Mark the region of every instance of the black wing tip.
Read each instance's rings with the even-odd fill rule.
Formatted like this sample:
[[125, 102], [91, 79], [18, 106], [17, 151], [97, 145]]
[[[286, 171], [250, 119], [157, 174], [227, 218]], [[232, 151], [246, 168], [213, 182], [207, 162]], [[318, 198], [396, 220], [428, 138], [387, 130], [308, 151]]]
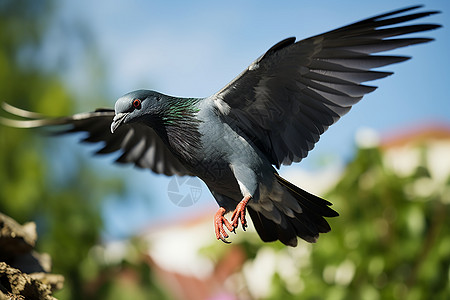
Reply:
[[413, 56], [403, 55], [389, 55], [390, 59], [391, 57], [393, 61], [392, 64], [397, 63], [403, 62], [411, 59], [412, 57]]
[[[419, 9], [425, 7], [425, 5], [421, 4], [417, 5], [409, 6], [399, 9], [395, 10], [385, 13], [383, 13], [367, 19], [362, 21], [371, 20], [379, 20], [388, 17], [401, 14], [407, 12], [408, 12]], [[432, 10], [423, 12], [419, 13], [416, 13], [422, 15], [417, 18], [441, 13], [441, 11], [437, 10]]]
[[99, 108], [95, 109], [96, 114], [97, 113], [101, 113], [108, 112], [108, 113], [110, 112], [114, 112], [114, 109], [108, 108]]
[[338, 212], [333, 209], [330, 208], [329, 215], [325, 216], [326, 217], [336, 217], [340, 216]]
[[[415, 20], [432, 15], [441, 13], [441, 11], [435, 10], [426, 11], [422, 12], [415, 12], [408, 14], [403, 14], [403, 13], [418, 9], [424, 7], [424, 5], [415, 5], [404, 8], [384, 13], [367, 18], [361, 20], [339, 28], [331, 31], [332, 32], [338, 32], [350, 28], [354, 28], [358, 26], [365, 26], [371, 24], [376, 28], [393, 25]], [[437, 28], [442, 26], [435, 24], [423, 24], [426, 25], [437, 25], [436, 29]]]

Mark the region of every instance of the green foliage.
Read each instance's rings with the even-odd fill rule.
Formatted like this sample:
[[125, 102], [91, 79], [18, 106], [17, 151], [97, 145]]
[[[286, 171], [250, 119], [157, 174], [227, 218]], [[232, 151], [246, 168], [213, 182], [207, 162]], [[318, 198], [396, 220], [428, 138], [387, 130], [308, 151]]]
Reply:
[[[65, 275], [64, 288], [53, 295], [59, 299], [167, 299], [168, 297], [160, 287], [143, 254], [142, 246], [133, 243], [128, 246], [126, 259], [110, 262], [99, 252], [105, 251], [101, 244], [102, 219], [101, 214], [101, 201], [111, 194], [120, 194], [124, 189], [123, 181], [93, 169], [92, 161], [88, 162], [69, 147], [58, 147], [58, 141], [36, 131], [10, 128], [0, 125], [0, 210], [20, 222], [36, 221], [39, 236], [37, 250], [48, 253], [52, 258], [53, 272]], [[1, 101], [29, 110], [56, 116], [70, 114], [77, 103], [72, 92], [65, 85], [58, 70], [42, 69], [41, 47], [53, 15], [53, 1], [9, 0], [0, 3], [0, 89]], [[89, 82], [94, 85], [102, 86], [102, 70], [95, 49], [87, 48], [79, 55], [85, 55], [84, 60], [95, 63], [89, 65], [95, 79]], [[98, 106], [105, 96], [96, 87], [87, 87], [89, 94], [86, 98], [95, 98]], [[80, 35], [86, 32], [80, 29]], [[94, 43], [87, 43], [92, 48]]]
[[127, 244], [126, 252], [123, 259], [110, 265], [102, 270], [99, 275], [100, 278], [106, 279], [102, 289], [102, 294], [105, 299], [118, 300], [122, 299], [151, 300], [157, 300], [172, 299], [166, 291], [160, 287], [161, 285], [158, 279], [149, 266], [151, 263], [149, 257], [144, 254], [148, 246], [139, 239], [131, 239]]
[[[52, 258], [53, 272], [62, 274], [65, 278], [65, 288], [54, 295], [60, 299], [97, 299], [102, 298], [119, 299], [121, 294], [116, 286], [117, 280], [111, 276], [97, 286], [89, 282], [113, 270], [130, 269], [143, 278], [132, 290], [123, 289], [132, 299], [149, 299], [144, 296], [155, 294], [154, 299], [164, 299], [160, 290], [149, 281], [150, 269], [139, 261], [122, 268], [123, 261], [115, 266], [108, 265], [90, 254], [101, 239], [102, 221], [100, 211], [101, 200], [111, 193], [119, 194], [123, 189], [123, 185], [115, 178], [101, 174], [95, 170], [82, 158], [66, 147], [62, 152], [55, 151], [57, 141], [36, 131], [10, 128], [0, 125], [0, 211], [22, 223], [30, 221], [36, 221], [39, 236], [37, 250], [49, 253]], [[43, 112], [48, 115], [64, 115], [73, 112], [74, 98], [62, 80], [58, 70], [43, 70], [40, 50], [52, 16], [53, 1], [15, 0], [1, 1], [0, 8], [0, 92], [1, 100], [28, 110]], [[64, 172], [55, 178], [55, 168]], [[92, 59], [92, 51], [86, 50], [88, 59]], [[104, 96], [94, 95], [100, 100]], [[121, 274], [117, 271], [110, 274]]]
[[[36, 51], [39, 38], [43, 33], [41, 14], [49, 8], [49, 2], [44, 0], [29, 6], [31, 1], [3, 1], [0, 10], [0, 93], [2, 100], [31, 110], [38, 109], [38, 105], [51, 101], [58, 102], [50, 111], [55, 114], [69, 111], [69, 96], [62, 84], [55, 75], [43, 74], [31, 67], [32, 63], [28, 61], [28, 67], [24, 67], [25, 62], [21, 52], [25, 49]], [[41, 148], [33, 139], [30, 132], [8, 128], [0, 126], [0, 162], [2, 170], [0, 174], [0, 181], [2, 185], [0, 192], [0, 209], [5, 212], [10, 213], [20, 222], [26, 221], [38, 207], [43, 192], [44, 180], [42, 174], [45, 170], [45, 163], [42, 159]], [[27, 22], [20, 22], [26, 18]], [[54, 97], [61, 101], [54, 101]]]
[[[273, 276], [271, 296], [267, 299], [446, 299], [450, 288], [450, 239], [449, 230], [450, 226], [448, 197], [450, 185], [448, 180], [427, 195], [422, 195], [415, 187], [425, 181], [436, 181], [430, 177], [429, 162], [425, 159], [427, 148], [423, 147], [422, 162], [412, 174], [400, 175], [387, 165], [383, 152], [378, 149], [359, 149], [355, 159], [348, 165], [340, 181], [326, 198], [333, 201], [341, 217], [330, 219], [332, 232], [321, 236], [317, 244], [310, 246], [301, 243], [298, 247], [307, 247], [311, 250], [308, 262], [298, 268], [300, 276], [296, 277], [298, 290], [289, 289], [288, 281], [277, 273]], [[277, 250], [280, 255], [287, 250]], [[275, 245], [266, 247], [279, 248]]]
[[[50, 171], [45, 156], [45, 147], [41, 137], [35, 138], [36, 132], [8, 128], [0, 125], [0, 180], [1, 184], [0, 195], [0, 210], [21, 222], [34, 220], [38, 226], [39, 239], [38, 250], [47, 252], [53, 257], [54, 270], [65, 275], [67, 289], [66, 294], [80, 300], [81, 278], [78, 265], [86, 256], [89, 249], [99, 238], [101, 223], [96, 195], [88, 192], [82, 193], [77, 185], [82, 184], [85, 191], [89, 191], [97, 180], [84, 164], [79, 165], [77, 180], [74, 186], [55, 187], [50, 179]], [[45, 22], [51, 13], [51, 1], [2, 1], [0, 8], [0, 91], [3, 100], [20, 107], [38, 111], [44, 111], [51, 115], [65, 114], [71, 110], [72, 97], [56, 73], [44, 72], [37, 67], [34, 55], [38, 57], [39, 43], [46, 31]], [[90, 178], [90, 182], [82, 181]]]

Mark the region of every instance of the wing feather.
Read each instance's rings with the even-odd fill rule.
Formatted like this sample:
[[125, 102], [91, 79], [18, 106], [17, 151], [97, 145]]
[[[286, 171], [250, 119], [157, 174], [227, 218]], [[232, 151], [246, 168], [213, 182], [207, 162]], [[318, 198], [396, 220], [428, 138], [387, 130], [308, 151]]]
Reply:
[[299, 162], [314, 146], [324, 131], [346, 113], [368, 93], [374, 91], [376, 87], [361, 83], [390, 76], [392, 72], [373, 70], [378, 68], [408, 60], [408, 56], [390, 55], [381, 55], [377, 53], [417, 44], [426, 43], [434, 39], [417, 37], [403, 37], [407, 34], [427, 31], [441, 27], [436, 24], [422, 24], [404, 25], [403, 23], [439, 13], [436, 11], [412, 12], [422, 6], [413, 6], [372, 17], [295, 43], [295, 38], [288, 38], [276, 44], [232, 81], [216, 94], [212, 96], [216, 101], [217, 105], [226, 103], [230, 109], [221, 111], [226, 121], [235, 123], [247, 136], [268, 158], [277, 168], [282, 164], [288, 165], [294, 162]]
[[43, 115], [19, 109], [3, 102], [2, 108], [16, 117], [20, 117], [25, 119], [20, 119], [0, 118], [1, 122], [10, 126], [24, 128], [37, 128], [55, 126], [64, 128], [56, 133], [59, 134], [66, 134], [78, 132], [84, 132], [88, 135], [81, 141], [88, 143], [103, 143], [103, 147], [99, 149], [96, 153], [102, 155], [120, 151], [121, 155], [117, 158], [116, 162], [123, 164], [133, 164], [138, 167], [149, 169], [158, 174], [173, 175], [191, 175], [190, 173], [169, 150], [152, 128], [137, 124], [125, 124], [118, 128], [113, 135], [109, 129], [114, 115], [114, 110], [110, 109], [101, 109], [94, 112], [77, 114], [72, 116], [59, 118], [45, 118]]

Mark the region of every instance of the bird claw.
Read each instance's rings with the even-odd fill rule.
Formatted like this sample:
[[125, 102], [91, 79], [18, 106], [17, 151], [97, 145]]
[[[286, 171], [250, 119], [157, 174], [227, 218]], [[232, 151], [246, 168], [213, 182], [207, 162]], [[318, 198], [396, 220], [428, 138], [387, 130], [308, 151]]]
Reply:
[[216, 213], [214, 219], [214, 225], [216, 238], [219, 239], [225, 243], [229, 244], [230, 243], [227, 239], [230, 235], [225, 231], [224, 224], [228, 231], [236, 234], [235, 228], [238, 228], [239, 222], [239, 218], [241, 221], [242, 227], [245, 232], [247, 227], [247, 222], [245, 218], [246, 211], [246, 207], [248, 202], [251, 197], [246, 195], [238, 204], [232, 215], [231, 220], [231, 224], [224, 216], [226, 212], [225, 208], [221, 207], [219, 209]]
[[242, 227], [245, 232], [247, 227], [248, 227], [247, 222], [245, 217], [246, 213], [246, 207], [248, 202], [251, 197], [249, 196], [245, 196], [238, 204], [232, 215], [231, 220], [231, 224], [233, 228], [237, 228], [239, 224], [239, 218], [241, 221]]
[[226, 244], [231, 244], [231, 242], [227, 240], [227, 239], [222, 236], [218, 236], [220, 237], [217, 239], [219, 239]]
[[214, 225], [216, 237], [219, 241], [219, 239], [225, 243], [229, 244], [230, 242], [226, 239], [230, 236], [225, 232], [224, 225], [230, 232], [234, 232], [235, 234], [235, 229], [230, 223], [224, 216], [225, 212], [226, 212], [224, 208], [221, 207], [216, 213], [214, 219]]

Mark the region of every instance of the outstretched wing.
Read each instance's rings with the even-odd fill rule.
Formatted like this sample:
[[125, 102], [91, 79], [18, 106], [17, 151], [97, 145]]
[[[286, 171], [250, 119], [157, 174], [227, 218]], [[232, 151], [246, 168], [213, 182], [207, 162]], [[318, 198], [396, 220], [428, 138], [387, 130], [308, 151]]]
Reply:
[[87, 132], [87, 136], [82, 140], [83, 142], [94, 143], [103, 142], [103, 147], [95, 153], [98, 154], [106, 154], [118, 151], [122, 152], [121, 156], [115, 161], [119, 163], [130, 163], [135, 165], [140, 168], [145, 168], [150, 169], [156, 173], [168, 175], [192, 175], [172, 153], [168, 149], [156, 133], [149, 127], [137, 124], [128, 124], [121, 126], [112, 134], [110, 128], [112, 120], [114, 116], [114, 110], [110, 109], [100, 109], [94, 112], [76, 114], [71, 116], [58, 118], [46, 118], [42, 115], [17, 108], [3, 102], [2, 108], [6, 111], [15, 116], [25, 118], [20, 120], [7, 118], [0, 118], [0, 121], [6, 125], [22, 128], [35, 128], [53, 126], [67, 126], [61, 133]]
[[406, 34], [426, 31], [441, 27], [435, 24], [425, 24], [392, 26], [438, 13], [434, 11], [405, 14], [422, 6], [414, 6], [369, 18], [295, 43], [295, 38], [289, 38], [279, 42], [253, 63], [242, 73], [213, 97], [220, 112], [230, 118], [225, 118], [241, 129], [269, 159], [272, 163], [278, 167], [300, 161], [312, 149], [322, 133], [342, 116], [366, 94], [372, 92], [377, 87], [360, 84], [363, 82], [380, 79], [393, 73], [376, 71], [372, 69], [408, 60], [409, 57], [389, 55], [371, 55], [380, 52], [431, 41], [431, 38], [392, 38]]

